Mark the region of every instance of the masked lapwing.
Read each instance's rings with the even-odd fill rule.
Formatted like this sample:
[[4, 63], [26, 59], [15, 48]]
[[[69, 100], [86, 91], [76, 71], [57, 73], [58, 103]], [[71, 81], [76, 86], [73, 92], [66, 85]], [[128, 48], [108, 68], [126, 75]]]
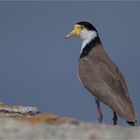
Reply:
[[107, 105], [112, 109], [113, 113], [113, 124], [116, 125], [117, 123], [117, 119], [118, 119], [117, 115], [125, 119], [130, 125], [134, 126], [136, 121], [136, 116], [132, 102], [129, 96], [127, 86], [125, 82], [124, 78], [122, 74], [119, 70], [118, 68], [109, 57], [103, 48], [102, 44], [97, 31], [95, 27], [91, 24], [87, 22], [82, 21], [75, 24], [72, 32], [71, 32], [65, 37], [68, 38], [74, 36], [80, 37], [83, 42], [82, 44], [80, 56], [78, 66], [78, 73], [80, 80], [90, 93], [94, 96], [98, 114], [98, 119], [99, 123], [101, 123], [103, 119], [103, 114], [100, 107], [100, 101]]

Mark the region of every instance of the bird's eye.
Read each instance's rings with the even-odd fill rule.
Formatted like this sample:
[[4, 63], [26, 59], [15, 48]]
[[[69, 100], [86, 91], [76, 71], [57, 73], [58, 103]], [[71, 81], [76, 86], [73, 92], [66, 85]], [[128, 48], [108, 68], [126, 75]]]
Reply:
[[84, 26], [81, 26], [81, 29], [84, 29]]

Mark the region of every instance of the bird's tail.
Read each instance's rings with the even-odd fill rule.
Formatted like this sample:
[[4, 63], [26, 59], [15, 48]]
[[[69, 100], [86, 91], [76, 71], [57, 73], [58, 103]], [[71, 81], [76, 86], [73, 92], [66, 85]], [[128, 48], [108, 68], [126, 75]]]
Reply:
[[137, 119], [135, 122], [129, 121], [126, 122], [131, 126], [135, 126], [135, 123], [137, 123]]

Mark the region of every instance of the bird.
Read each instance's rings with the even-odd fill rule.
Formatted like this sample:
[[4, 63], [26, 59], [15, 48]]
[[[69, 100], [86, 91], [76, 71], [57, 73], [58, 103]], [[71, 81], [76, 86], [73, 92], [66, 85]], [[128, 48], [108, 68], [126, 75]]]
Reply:
[[124, 119], [129, 125], [134, 126], [136, 122], [136, 112], [135, 112], [133, 104], [129, 95], [127, 85], [123, 76], [117, 65], [113, 62], [104, 49], [100, 38], [98, 32], [94, 26], [90, 23], [86, 21], [81, 21], [76, 23], [75, 23], [73, 27], [73, 30], [65, 36], [65, 38], [69, 38], [73, 36], [78, 37], [82, 40], [82, 44], [78, 65], [78, 75], [79, 79], [86, 89], [94, 96], [94, 100], [95, 100], [98, 119], [98, 123], [102, 123], [103, 119], [103, 114], [101, 109], [100, 102], [101, 102], [110, 107], [112, 111], [113, 115], [112, 122], [113, 120], [113, 125], [117, 125], [118, 117], [118, 116]]

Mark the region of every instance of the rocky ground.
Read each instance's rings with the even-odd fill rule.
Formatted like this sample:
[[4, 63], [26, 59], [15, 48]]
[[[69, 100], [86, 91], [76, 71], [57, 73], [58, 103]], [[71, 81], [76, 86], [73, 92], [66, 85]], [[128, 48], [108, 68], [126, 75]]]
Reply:
[[40, 113], [35, 107], [11, 106], [7, 106], [1, 103], [0, 106], [0, 140], [140, 140], [140, 127], [133, 127], [125, 128], [120, 126], [106, 125], [104, 124], [100, 125], [89, 122], [87, 122], [80, 120], [73, 119], [71, 118], [61, 117], [54, 115], [44, 113], [44, 114]]

